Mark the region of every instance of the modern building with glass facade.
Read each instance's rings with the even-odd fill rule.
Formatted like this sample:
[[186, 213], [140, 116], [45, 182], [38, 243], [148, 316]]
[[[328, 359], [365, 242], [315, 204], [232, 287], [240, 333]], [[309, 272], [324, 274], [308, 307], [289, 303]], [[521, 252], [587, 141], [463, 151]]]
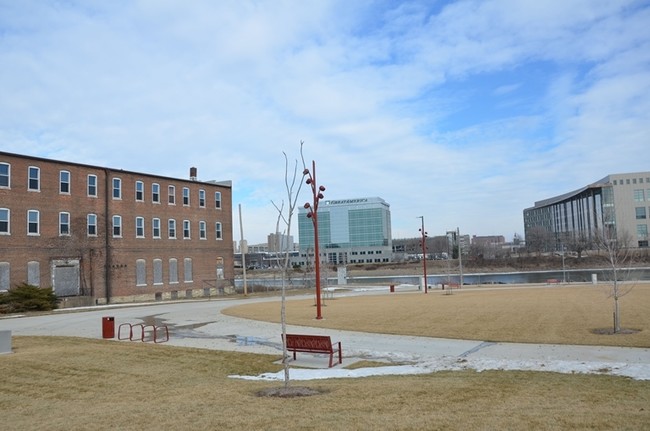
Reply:
[[631, 239], [629, 246], [636, 247], [648, 247], [648, 223], [650, 211], [650, 172], [641, 172], [637, 173], [612, 174], [594, 183], [577, 190], [558, 196], [536, 202], [532, 208], [525, 209], [523, 213], [526, 242], [529, 243], [541, 233], [548, 233], [551, 240], [548, 249], [559, 249], [562, 244], [578, 238], [588, 242], [605, 229], [610, 231], [618, 237], [624, 234]]
[[[317, 213], [318, 220], [320, 262], [336, 265], [362, 263], [379, 263], [391, 261], [392, 249], [390, 207], [388, 203], [379, 197], [368, 197], [364, 198], [320, 201]], [[301, 260], [303, 264], [310, 264], [314, 255], [314, 228], [312, 219], [307, 217], [308, 209], [300, 208], [298, 217], [299, 240]]]

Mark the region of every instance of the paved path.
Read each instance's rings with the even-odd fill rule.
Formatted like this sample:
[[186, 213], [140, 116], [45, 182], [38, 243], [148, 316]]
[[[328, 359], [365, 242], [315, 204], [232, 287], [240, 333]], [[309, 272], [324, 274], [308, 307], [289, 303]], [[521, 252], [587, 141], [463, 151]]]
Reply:
[[[650, 381], [650, 349], [609, 347], [495, 343], [476, 341], [390, 335], [289, 326], [286, 331], [293, 332], [321, 334], [325, 332], [335, 340], [342, 341], [345, 365], [361, 359], [382, 360], [397, 363], [429, 364], [430, 370], [467, 368], [482, 369], [541, 369], [563, 372], [607, 372]], [[0, 330], [11, 330], [13, 335], [75, 336], [102, 339], [102, 318], [106, 316], [114, 317], [116, 338], [120, 323], [166, 324], [169, 328], [170, 339], [166, 344], [179, 346], [281, 355], [281, 324], [256, 321], [223, 315], [220, 310], [236, 305], [261, 301], [279, 301], [279, 298], [249, 298], [245, 299], [170, 302], [164, 303], [94, 307], [81, 311], [61, 310], [48, 315], [0, 319]], [[301, 295], [290, 299], [303, 299]]]

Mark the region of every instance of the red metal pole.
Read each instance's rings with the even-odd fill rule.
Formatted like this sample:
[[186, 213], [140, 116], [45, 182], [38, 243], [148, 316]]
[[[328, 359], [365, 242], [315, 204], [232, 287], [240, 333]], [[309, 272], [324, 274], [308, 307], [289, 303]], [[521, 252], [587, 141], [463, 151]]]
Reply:
[[423, 216], [421, 217], [422, 221], [422, 228], [421, 226], [422, 240], [423, 261], [424, 283], [424, 294], [428, 293], [427, 273], [426, 264], [426, 233], [424, 227], [424, 218]]
[[314, 239], [315, 261], [315, 268], [316, 300], [317, 314], [316, 319], [322, 319], [321, 310], [320, 274], [320, 263], [319, 244], [318, 225], [317, 214], [320, 190], [317, 184], [315, 168], [315, 161], [312, 161], [312, 179], [311, 185], [313, 194], [312, 220], [314, 228]]

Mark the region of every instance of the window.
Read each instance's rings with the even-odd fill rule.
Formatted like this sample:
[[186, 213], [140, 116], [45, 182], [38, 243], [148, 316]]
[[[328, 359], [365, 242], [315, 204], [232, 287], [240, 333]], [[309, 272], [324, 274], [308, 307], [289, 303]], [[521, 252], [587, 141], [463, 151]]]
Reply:
[[146, 261], [143, 259], [137, 259], [136, 262], [136, 285], [139, 286], [146, 286]]
[[176, 221], [173, 219], [169, 219], [168, 222], [168, 237], [171, 239], [175, 239], [176, 237]]
[[183, 205], [185, 206], [189, 206], [190, 204], [190, 192], [189, 188], [186, 188], [186, 187], [182, 189]]
[[640, 240], [647, 240], [648, 238], [648, 226], [645, 224], [641, 224], [637, 225], [637, 238]]
[[143, 238], [145, 237], [145, 233], [144, 218], [142, 217], [136, 217], [136, 238]]
[[646, 207], [636, 207], [635, 209], [636, 215], [636, 219], [646, 219]]
[[216, 222], [215, 225], [215, 239], [219, 240], [223, 239], [222, 236], [222, 223], [220, 222]]
[[162, 259], [154, 259], [153, 262], [153, 284], [155, 285], [159, 285], [163, 284]]
[[169, 185], [168, 188], [168, 204], [171, 205], [175, 205], [175, 186], [171, 185]]
[[161, 238], [161, 220], [158, 218], [153, 218], [152, 223], [152, 237], [157, 239]]
[[169, 258], [169, 283], [172, 284], [177, 284], [178, 282], [178, 263], [177, 259], [173, 258]]
[[217, 209], [221, 209], [222, 205], [221, 204], [221, 192], [215, 192], [215, 208]]
[[34, 286], [40, 286], [40, 263], [37, 261], [29, 261], [27, 264], [27, 283]]
[[115, 214], [112, 218], [112, 223], [113, 237], [118, 237], [118, 238], [122, 236], [122, 221], [121, 216]]
[[145, 201], [144, 200], [144, 183], [141, 181], [136, 181], [135, 184], [135, 200], [141, 202]]
[[87, 217], [87, 235], [90, 236], [97, 236], [97, 215], [95, 214], [88, 214]]
[[28, 210], [28, 229], [27, 231], [28, 235], [39, 235], [39, 222], [40, 214], [38, 210]]
[[192, 259], [190, 258], [185, 258], [184, 261], [184, 281], [187, 282], [191, 282], [193, 278], [192, 275]]
[[0, 262], [0, 290], [8, 290], [10, 287], [10, 264], [7, 262]]
[[190, 239], [190, 221], [188, 220], [184, 220], [183, 223], [183, 238], [186, 239]]
[[71, 175], [69, 171], [60, 171], [59, 186], [59, 193], [62, 194], [70, 194], [70, 183]]
[[40, 169], [37, 167], [32, 166], [28, 168], [28, 190], [37, 191], [41, 190], [40, 189]]
[[160, 203], [160, 185], [157, 183], [153, 183], [152, 186], [152, 202], [155, 203]]
[[10, 210], [6, 208], [0, 208], [0, 235], [6, 235], [10, 234]]
[[203, 240], [207, 239], [206, 228], [206, 222], [204, 221], [200, 221], [199, 224], [199, 238]]
[[122, 194], [121, 193], [121, 179], [119, 178], [113, 178], [112, 183], [112, 193], [113, 199], [121, 199]]
[[87, 195], [90, 197], [97, 197], [97, 176], [92, 174], [87, 175]]
[[6, 163], [0, 163], [0, 188], [10, 188], [10, 164]]
[[59, 215], [59, 235], [62, 236], [69, 236], [70, 234], [70, 214], [67, 212], [60, 212]]
[[634, 201], [637, 202], [643, 202], [644, 200], [644, 190], [642, 189], [636, 189], [633, 191], [634, 195]]
[[205, 208], [206, 204], [206, 194], [205, 190], [201, 189], [199, 191], [199, 207], [204, 208]]

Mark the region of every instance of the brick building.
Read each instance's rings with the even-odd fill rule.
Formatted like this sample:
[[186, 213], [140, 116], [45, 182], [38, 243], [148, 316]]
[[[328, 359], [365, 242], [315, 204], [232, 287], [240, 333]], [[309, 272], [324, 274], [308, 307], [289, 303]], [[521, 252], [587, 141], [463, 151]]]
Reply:
[[195, 168], [191, 168], [190, 179], [181, 179], [0, 152], [0, 291], [24, 282], [43, 287], [51, 287], [66, 305], [114, 303], [144, 300], [159, 300], [213, 295], [231, 286], [234, 278], [232, 240], [232, 188], [230, 182], [197, 181]]

